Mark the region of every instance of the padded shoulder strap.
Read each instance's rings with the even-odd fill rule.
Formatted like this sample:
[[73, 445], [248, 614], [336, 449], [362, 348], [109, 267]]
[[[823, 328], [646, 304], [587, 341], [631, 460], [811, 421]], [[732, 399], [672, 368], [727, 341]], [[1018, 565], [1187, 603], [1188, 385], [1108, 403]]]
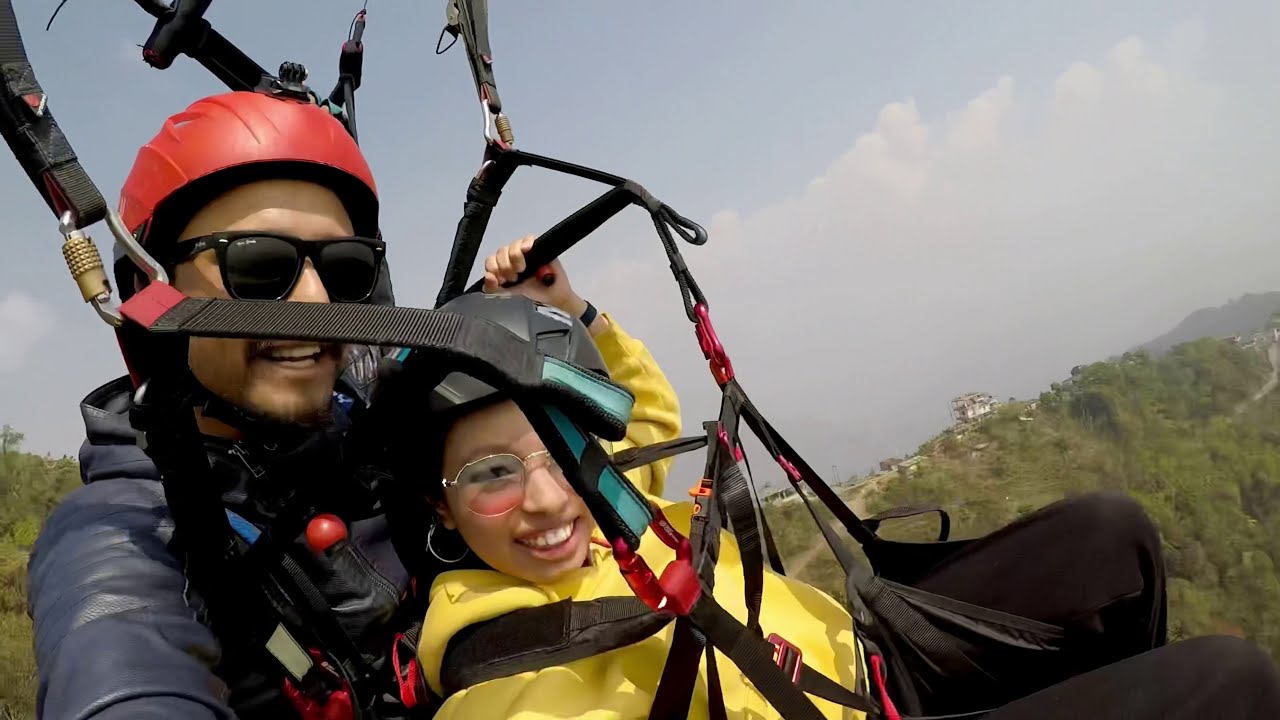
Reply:
[[589, 601], [565, 601], [511, 612], [488, 621], [474, 624], [455, 634], [447, 646], [442, 663], [441, 682], [446, 696], [486, 681], [571, 662], [634, 644], [654, 635], [673, 620], [673, 616], [655, 613], [636, 597], [610, 597]]

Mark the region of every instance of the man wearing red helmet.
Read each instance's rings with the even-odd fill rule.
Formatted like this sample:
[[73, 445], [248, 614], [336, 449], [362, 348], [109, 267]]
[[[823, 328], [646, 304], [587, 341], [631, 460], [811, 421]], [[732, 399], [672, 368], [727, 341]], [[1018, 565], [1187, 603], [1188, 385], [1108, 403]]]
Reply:
[[[197, 580], [189, 580], [186, 556], [174, 540], [173, 523], [156, 468], [137, 444], [128, 416], [133, 390], [152, 373], [147, 335], [124, 332], [120, 340], [130, 374], [92, 391], [81, 404], [88, 437], [79, 455], [85, 483], [53, 512], [31, 554], [29, 595], [40, 678], [37, 713], [44, 718], [294, 718], [307, 702], [332, 702], [324, 692], [313, 698], [306, 683], [286, 684], [287, 650], [236, 641], [233, 625], [211, 631]], [[119, 215], [136, 238], [169, 271], [175, 288], [188, 295], [311, 302], [392, 303], [390, 279], [378, 227], [378, 196], [370, 168], [344, 126], [320, 106], [251, 92], [234, 92], [203, 99], [171, 118], [139, 154], [121, 192]], [[370, 678], [354, 694], [364, 717], [410, 718], [415, 677], [390, 659], [399, 642], [405, 664], [413, 659], [413, 644], [399, 636], [422, 612], [405, 601], [411, 581], [391, 546], [386, 521], [370, 488], [341, 476], [337, 440], [345, 429], [344, 408], [365, 399], [358, 382], [344, 380], [348, 349], [328, 344], [192, 338], [188, 350], [188, 365], [201, 393], [196, 416], [232, 527], [250, 545], [279, 516], [287, 514], [292, 492], [280, 478], [301, 478], [348, 520], [348, 541], [334, 554], [300, 553], [297, 560], [323, 604], [316, 625], [336, 619], [350, 653], [326, 648], [327, 660], [364, 668]], [[531, 282], [515, 290], [580, 316], [596, 330], [608, 322], [562, 282], [550, 289]], [[523, 268], [523, 243], [505, 247], [486, 263], [486, 290]], [[125, 257], [116, 257], [116, 286], [125, 298], [146, 282]], [[670, 436], [679, 434], [678, 410], [669, 409]], [[340, 717], [321, 706], [311, 717]]]

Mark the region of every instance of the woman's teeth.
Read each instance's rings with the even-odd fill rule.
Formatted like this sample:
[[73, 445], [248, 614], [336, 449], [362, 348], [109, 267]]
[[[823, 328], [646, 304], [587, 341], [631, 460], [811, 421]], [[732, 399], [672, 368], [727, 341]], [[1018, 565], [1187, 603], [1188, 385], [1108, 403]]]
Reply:
[[265, 355], [268, 359], [275, 360], [296, 360], [307, 359], [321, 355], [321, 349], [319, 345], [313, 344], [309, 345], [274, 347], [268, 350]]
[[562, 527], [532, 537], [517, 539], [518, 543], [534, 548], [545, 548], [554, 546], [562, 543], [569, 539], [572, 534], [573, 528], [573, 523], [569, 523]]

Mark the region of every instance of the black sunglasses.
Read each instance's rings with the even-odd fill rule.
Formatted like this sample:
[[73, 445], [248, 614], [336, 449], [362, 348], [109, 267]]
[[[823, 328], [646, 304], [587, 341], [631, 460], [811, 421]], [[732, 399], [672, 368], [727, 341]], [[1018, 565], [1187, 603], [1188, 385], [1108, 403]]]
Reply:
[[213, 250], [216, 254], [224, 287], [232, 298], [242, 300], [283, 300], [293, 291], [302, 273], [305, 260], [310, 258], [332, 302], [359, 303], [368, 300], [375, 288], [385, 252], [385, 245], [381, 240], [357, 237], [309, 240], [263, 231], [232, 231], [222, 232], [176, 242], [168, 257], [171, 267], [204, 251]]

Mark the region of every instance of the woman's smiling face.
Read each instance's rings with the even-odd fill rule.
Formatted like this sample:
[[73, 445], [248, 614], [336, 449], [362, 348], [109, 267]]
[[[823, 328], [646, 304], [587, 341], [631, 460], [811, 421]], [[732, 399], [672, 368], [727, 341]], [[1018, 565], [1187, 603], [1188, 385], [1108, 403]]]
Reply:
[[493, 569], [538, 584], [550, 584], [570, 570], [586, 565], [594, 522], [584, 502], [569, 485], [521, 410], [511, 401], [501, 401], [464, 416], [451, 426], [446, 436], [443, 457], [443, 478], [447, 480], [443, 504], [435, 503], [445, 528], [456, 529], [473, 553]]

